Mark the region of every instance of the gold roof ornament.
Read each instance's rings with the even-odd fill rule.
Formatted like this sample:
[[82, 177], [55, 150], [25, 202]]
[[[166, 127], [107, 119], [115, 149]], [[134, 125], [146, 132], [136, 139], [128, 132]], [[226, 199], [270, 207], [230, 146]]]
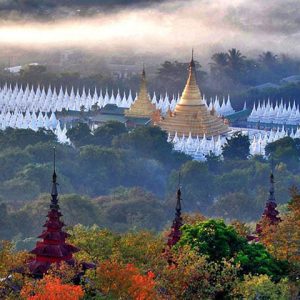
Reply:
[[203, 137], [204, 135], [207, 137], [217, 136], [225, 134], [229, 131], [228, 125], [224, 124], [223, 120], [214, 114], [211, 114], [204, 103], [199, 87], [196, 80], [196, 68], [192, 51], [192, 58], [189, 67], [189, 72], [188, 79], [180, 99], [176, 106], [173, 114], [167, 114], [158, 124], [162, 129], [174, 136], [176, 132], [180, 136], [184, 135], [188, 136], [191, 132], [191, 136], [196, 137], [196, 136]]
[[156, 110], [156, 106], [152, 103], [148, 93], [146, 75], [144, 65], [143, 68], [141, 79], [140, 89], [137, 98], [130, 108], [126, 110], [125, 111], [125, 117], [142, 118], [151, 118], [153, 114]]

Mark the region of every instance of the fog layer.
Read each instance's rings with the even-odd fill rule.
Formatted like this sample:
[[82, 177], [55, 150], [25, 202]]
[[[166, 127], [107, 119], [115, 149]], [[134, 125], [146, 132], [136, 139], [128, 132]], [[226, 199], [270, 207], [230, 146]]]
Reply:
[[149, 52], [157, 54], [165, 54], [180, 55], [184, 53], [188, 57], [193, 46], [198, 56], [207, 56], [212, 52], [234, 47], [238, 48], [247, 53], [271, 50], [275, 52], [282, 52], [298, 56], [299, 50], [300, 24], [300, 2], [296, 0], [210, 0], [186, 0], [165, 2], [151, 6], [137, 7], [132, 6], [112, 11], [98, 12], [95, 6], [95, 13], [88, 16], [72, 16], [72, 7], [69, 13], [64, 6], [66, 18], [61, 17], [55, 21], [37, 21], [30, 19], [19, 21], [11, 21], [7, 20], [0, 25], [0, 43], [5, 45], [35, 48], [76, 47], [102, 49], [109, 51], [131, 50], [142, 53]]

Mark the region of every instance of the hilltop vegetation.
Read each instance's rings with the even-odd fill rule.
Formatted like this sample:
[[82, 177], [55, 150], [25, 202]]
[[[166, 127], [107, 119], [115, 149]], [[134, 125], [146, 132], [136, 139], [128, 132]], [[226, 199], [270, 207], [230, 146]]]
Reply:
[[[1, 180], [0, 191], [2, 199], [0, 205], [0, 240], [9, 240], [0, 242], [0, 277], [5, 279], [0, 282], [0, 299], [12, 299], [36, 297], [58, 297], [66, 299], [162, 299], [255, 299], [258, 295], [264, 299], [296, 299], [299, 289], [299, 231], [300, 197], [295, 187], [288, 195], [288, 189], [293, 183], [300, 184], [299, 171], [299, 140], [285, 138], [267, 146], [267, 153], [273, 157], [275, 166], [276, 197], [281, 206], [281, 222], [277, 225], [262, 223], [260, 243], [247, 243], [247, 237], [255, 228], [251, 225], [240, 221], [258, 221], [267, 198], [270, 164], [261, 157], [245, 158], [249, 155], [248, 141], [238, 133], [226, 147], [224, 160], [211, 155], [206, 162], [197, 162], [185, 155], [173, 152], [172, 145], [167, 142], [166, 133], [155, 127], [141, 127], [129, 132], [121, 123], [109, 122], [92, 133], [85, 124], [80, 124], [67, 132], [74, 146], [58, 144], [52, 132], [8, 129], [0, 133], [0, 168]], [[57, 147], [57, 172], [59, 180], [59, 202], [70, 237], [68, 242], [81, 249], [75, 256], [76, 262], [74, 267], [63, 264], [58, 268], [54, 265], [45, 277], [38, 281], [27, 275], [27, 263], [31, 256], [26, 250], [33, 249], [44, 224], [50, 201], [49, 187], [52, 170], [52, 145]], [[183, 216], [180, 241], [171, 249], [166, 248], [167, 237], [175, 209], [175, 191], [178, 186], [179, 170], [181, 175]], [[81, 262], [91, 262], [95, 264], [95, 269], [87, 271], [81, 281], [77, 277], [82, 275]], [[226, 219], [208, 219], [209, 215]], [[20, 277], [19, 270], [24, 270], [25, 274]]]
[[[98, 225], [122, 232], [135, 228], [161, 230], [172, 216], [175, 204], [175, 195], [180, 171], [183, 197], [183, 209], [187, 212], [199, 212], [212, 216], [222, 217], [229, 220], [237, 219], [248, 222], [257, 220], [260, 216], [268, 196], [270, 163], [260, 157], [245, 159], [249, 153], [244, 141], [238, 136], [232, 146], [228, 146], [224, 161], [218, 157], [210, 156], [206, 162], [193, 161], [189, 156], [173, 151], [172, 144], [167, 142], [166, 133], [155, 127], [141, 127], [130, 132], [120, 123], [111, 122], [99, 128], [92, 134], [86, 124], [80, 124], [67, 132], [75, 147], [58, 144], [52, 132], [41, 130], [37, 132], [19, 129], [10, 129], [0, 132], [0, 171], [1, 223], [0, 238], [20, 240], [29, 237], [36, 236], [43, 221], [39, 216], [42, 210], [46, 213], [52, 173], [52, 147], [56, 145], [57, 157], [57, 167], [61, 203], [67, 224]], [[269, 145], [267, 149], [274, 159], [275, 165], [275, 177], [276, 199], [283, 209], [289, 198], [289, 187], [300, 184], [299, 167], [299, 141], [286, 138]]]

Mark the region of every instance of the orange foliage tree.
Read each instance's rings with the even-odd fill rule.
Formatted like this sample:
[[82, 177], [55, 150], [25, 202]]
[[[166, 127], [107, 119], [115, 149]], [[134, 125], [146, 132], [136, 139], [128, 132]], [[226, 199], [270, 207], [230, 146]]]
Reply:
[[90, 274], [93, 273], [93, 287], [100, 291], [102, 293], [108, 296], [119, 299], [152, 300], [159, 299], [158, 295], [155, 289], [156, 283], [154, 279], [154, 275], [150, 270], [146, 275], [141, 274], [139, 270], [132, 264], [123, 265], [115, 261], [108, 260], [101, 263], [99, 267], [95, 271], [91, 271]]
[[179, 299], [220, 299], [234, 287], [237, 281], [237, 273], [240, 267], [229, 261], [222, 261], [218, 263], [212, 262], [208, 262], [205, 256], [200, 256], [187, 245], [178, 249], [172, 249], [172, 256], [174, 263], [173, 265], [168, 265], [161, 269], [159, 274], [157, 274], [158, 287], [165, 299], [170, 299], [174, 300]]
[[246, 238], [250, 233], [251, 231], [249, 227], [244, 223], [238, 220], [233, 220], [231, 223], [231, 224], [239, 235]]
[[300, 245], [300, 196], [298, 193], [297, 189], [293, 188], [291, 191], [292, 199], [289, 204], [287, 213], [282, 216], [282, 221], [277, 226], [265, 224], [262, 227], [263, 231], [262, 232], [261, 242], [265, 245], [269, 252], [279, 259], [286, 260], [290, 262], [300, 262], [300, 251], [299, 253]]
[[0, 299], [6, 299], [9, 294], [12, 298], [14, 294], [15, 296], [20, 287], [24, 285], [25, 278], [21, 273], [27, 273], [27, 267], [26, 263], [31, 256], [28, 252], [22, 251], [14, 251], [13, 243], [6, 241], [0, 241], [0, 278], [3, 280], [0, 280]]
[[84, 292], [81, 286], [76, 286], [68, 284], [63, 284], [59, 278], [54, 277], [50, 275], [46, 275], [43, 279], [35, 281], [28, 281], [23, 287], [20, 294], [23, 299], [30, 300], [55, 300], [59, 299], [68, 300], [78, 300], [83, 298]]

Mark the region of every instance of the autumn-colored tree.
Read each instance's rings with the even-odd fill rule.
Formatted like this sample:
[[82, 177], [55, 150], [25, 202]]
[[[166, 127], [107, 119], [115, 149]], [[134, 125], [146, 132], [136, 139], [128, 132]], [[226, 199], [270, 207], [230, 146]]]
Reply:
[[98, 268], [94, 271], [89, 272], [89, 275], [93, 282], [93, 287], [105, 295], [114, 299], [151, 300], [160, 299], [155, 289], [156, 283], [154, 279], [154, 274], [150, 271], [145, 274], [141, 274], [137, 267], [132, 264], [123, 265], [115, 261], [108, 260], [101, 263]]
[[253, 276], [247, 275], [242, 282], [239, 283], [236, 288], [232, 295], [234, 299], [245, 299], [252, 300], [261, 299], [280, 300], [297, 299], [292, 297], [290, 287], [286, 279], [282, 279], [279, 283], [275, 283], [266, 275]]
[[156, 234], [150, 232], [144, 231], [139, 232], [129, 232], [122, 235], [113, 249], [113, 258], [123, 263], [123, 264], [132, 263], [141, 270], [145, 272], [151, 269], [155, 274], [166, 263], [162, 253], [165, 246], [165, 242], [162, 237]]
[[265, 245], [269, 252], [277, 258], [282, 260], [286, 260], [293, 263], [300, 263], [300, 251], [299, 253], [300, 245], [300, 196], [296, 188], [292, 188], [291, 191], [292, 199], [288, 205], [288, 209], [287, 213], [282, 216], [282, 221], [276, 226], [268, 224], [263, 224], [261, 228], [262, 228], [262, 232], [260, 240]]
[[184, 213], [182, 216], [183, 220], [183, 224], [188, 224], [193, 225], [197, 223], [197, 222], [201, 222], [206, 220], [206, 217], [200, 213], [198, 212], [194, 212], [196, 213]]
[[193, 250], [187, 245], [177, 249], [172, 248], [172, 258], [175, 263], [172, 265], [167, 265], [165, 268], [161, 269], [159, 275], [157, 273], [159, 289], [167, 299], [185, 299], [189, 300], [194, 299], [221, 299], [230, 293], [234, 286], [237, 279], [238, 266], [224, 260], [219, 263], [212, 262], [208, 262], [204, 256], [200, 256], [197, 252]]
[[276, 236], [278, 235], [279, 229], [279, 224], [273, 225], [275, 224], [270, 224], [269, 220], [266, 218], [262, 218], [259, 224], [260, 231], [259, 238], [260, 242], [266, 247], [268, 251], [276, 257], [277, 257], [276, 253], [278, 249], [278, 240]]
[[0, 241], [0, 279], [1, 277], [0, 284], [0, 299], [4, 299], [9, 294], [15, 294], [24, 283], [24, 276], [21, 274], [28, 272], [26, 263], [31, 256], [27, 252], [23, 251], [18, 251], [20, 252], [15, 251], [12, 243], [7, 241]]
[[290, 262], [300, 262], [300, 251], [299, 253], [300, 245], [300, 219], [292, 212], [291, 212], [283, 216], [283, 221], [279, 225], [276, 230], [270, 233], [270, 237], [267, 241], [263, 241], [269, 250], [276, 258], [289, 261]]
[[43, 279], [39, 280], [29, 281], [23, 287], [20, 294], [23, 299], [30, 300], [55, 300], [59, 299], [70, 300], [78, 300], [83, 298], [84, 292], [81, 286], [76, 286], [68, 284], [63, 284], [61, 279], [54, 277], [50, 275], [46, 275]]
[[175, 251], [173, 247], [171, 250], [172, 254], [172, 258], [175, 263], [171, 266], [167, 264], [165, 267], [160, 270], [159, 279], [160, 290], [163, 290], [166, 297], [173, 299], [180, 299], [187, 289], [190, 283], [197, 277], [199, 277], [198, 271], [204, 269], [203, 267], [206, 262], [205, 257], [197, 255], [196, 252], [191, 250], [189, 246], [185, 246]]
[[82, 225], [77, 225], [72, 229], [71, 233], [70, 242], [81, 250], [80, 252], [76, 253], [75, 257], [80, 261], [91, 261], [95, 262], [105, 260], [111, 257], [113, 250], [114, 245], [115, 245], [120, 237], [119, 235], [115, 234], [108, 230], [104, 229], [100, 229], [98, 226], [86, 227]]
[[77, 225], [72, 229], [71, 242], [82, 250], [75, 255], [78, 261], [99, 262], [109, 259], [113, 259], [123, 263], [123, 264], [132, 263], [141, 270], [146, 271], [150, 269], [155, 272], [157, 268], [159, 269], [163, 259], [161, 255], [165, 245], [164, 239], [159, 235], [148, 231], [128, 232], [121, 235], [95, 226], [89, 227], [85, 227], [81, 225]]
[[234, 228], [238, 234], [239, 235], [246, 238], [250, 233], [250, 229], [245, 223], [241, 222], [238, 220], [233, 220], [231, 223], [231, 224]]

